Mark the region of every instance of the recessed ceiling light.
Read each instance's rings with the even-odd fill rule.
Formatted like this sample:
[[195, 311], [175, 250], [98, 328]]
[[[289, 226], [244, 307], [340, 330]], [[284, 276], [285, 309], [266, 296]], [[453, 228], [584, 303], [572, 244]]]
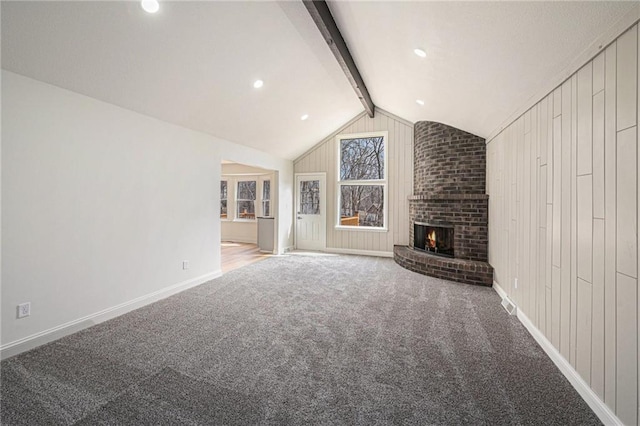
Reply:
[[305, 115], [302, 115], [300, 119], [303, 121], [308, 119], [309, 117], [309, 115], [307, 114], [303, 114]]
[[253, 83], [253, 87], [256, 88], [261, 88], [263, 85], [264, 84], [262, 80], [257, 80]]
[[414, 53], [418, 56], [422, 58], [425, 58], [426, 56], [426, 52], [424, 50], [417, 48], [415, 50], [414, 48]]
[[157, 0], [142, 0], [141, 2], [141, 6], [146, 12], [150, 13], [154, 13], [158, 12], [159, 8], [159, 4]]
[[421, 106], [424, 106], [425, 102], [422, 100], [418, 99], [417, 101], [416, 99], [416, 103]]

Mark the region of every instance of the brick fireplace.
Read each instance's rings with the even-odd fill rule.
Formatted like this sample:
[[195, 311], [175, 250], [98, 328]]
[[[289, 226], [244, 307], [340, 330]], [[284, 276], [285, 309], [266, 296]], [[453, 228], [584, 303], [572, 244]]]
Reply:
[[394, 257], [397, 263], [410, 270], [424, 274], [454, 281], [491, 287], [493, 280], [493, 268], [487, 263], [488, 249], [488, 196], [485, 192], [485, 139], [440, 123], [423, 121], [415, 123], [414, 164], [414, 186], [413, 195], [409, 197], [410, 205], [410, 246], [394, 246]]

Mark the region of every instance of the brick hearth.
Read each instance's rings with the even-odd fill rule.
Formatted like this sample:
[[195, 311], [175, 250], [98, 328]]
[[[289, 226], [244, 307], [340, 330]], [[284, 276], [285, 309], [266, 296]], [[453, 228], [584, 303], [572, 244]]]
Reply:
[[441, 257], [424, 252], [417, 251], [406, 246], [395, 246], [394, 251], [394, 257], [396, 262], [405, 268], [422, 274], [444, 279], [471, 284], [487, 286], [491, 285], [493, 277], [493, 268], [486, 262], [474, 261]]
[[[491, 286], [493, 281], [493, 268], [487, 263], [488, 247], [488, 196], [485, 192], [485, 139], [440, 123], [422, 121], [415, 124], [414, 165], [414, 194], [410, 198], [410, 246], [395, 246], [394, 251], [395, 262], [408, 269], [423, 274], [470, 284]], [[421, 222], [436, 225], [454, 226], [454, 259], [441, 257], [413, 249], [414, 222]]]

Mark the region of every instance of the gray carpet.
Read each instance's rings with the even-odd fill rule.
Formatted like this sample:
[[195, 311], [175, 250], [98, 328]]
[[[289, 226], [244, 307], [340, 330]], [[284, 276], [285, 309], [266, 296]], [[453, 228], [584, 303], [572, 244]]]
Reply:
[[269, 259], [229, 273], [216, 280], [2, 362], [1, 419], [3, 424], [110, 424], [363, 424], [453, 424], [559, 424], [599, 424], [598, 420], [515, 317], [511, 317], [500, 307], [498, 295], [491, 289], [443, 281], [406, 271], [389, 259], [348, 256], [293, 256]]

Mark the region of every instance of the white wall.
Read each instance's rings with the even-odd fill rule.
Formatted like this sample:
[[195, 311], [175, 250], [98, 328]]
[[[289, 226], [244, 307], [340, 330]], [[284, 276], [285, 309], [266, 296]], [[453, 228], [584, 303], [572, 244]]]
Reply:
[[[380, 109], [376, 109], [375, 117], [371, 118], [363, 113], [330, 135], [309, 151], [294, 161], [295, 173], [312, 172], [327, 172], [327, 249], [339, 251], [363, 251], [391, 255], [394, 245], [408, 245], [409, 233], [409, 225], [408, 196], [412, 194], [413, 186], [413, 125], [409, 122]], [[388, 131], [388, 145], [386, 149], [388, 165], [388, 193], [385, 197], [385, 201], [388, 205], [388, 231], [356, 230], [334, 229], [337, 222], [336, 194], [337, 188], [337, 152], [335, 139], [337, 135], [369, 132]]]
[[495, 269], [494, 279], [516, 303], [518, 307], [571, 365], [597, 396], [627, 425], [639, 424], [639, 352], [640, 304], [638, 296], [638, 229], [639, 161], [638, 136], [640, 87], [638, 25], [635, 25], [488, 143], [487, 189], [490, 195], [489, 260]]
[[224, 175], [263, 175], [272, 174], [273, 171], [257, 167], [247, 165], [243, 164], [233, 163], [224, 163], [223, 161], [221, 172]]
[[[261, 152], [167, 123], [9, 72], [2, 71], [2, 312], [2, 352], [34, 336], [81, 320], [123, 305], [179, 284], [194, 284], [220, 272], [219, 184], [222, 158], [246, 162], [278, 171], [280, 196], [279, 241], [281, 250], [291, 245], [292, 162], [276, 158]], [[31, 301], [32, 316], [16, 320], [16, 304]], [[191, 262], [188, 270], [182, 270], [182, 260]]]
[[240, 222], [231, 220], [221, 220], [221, 241], [228, 241], [240, 243], [246, 243], [257, 244], [257, 220]]

